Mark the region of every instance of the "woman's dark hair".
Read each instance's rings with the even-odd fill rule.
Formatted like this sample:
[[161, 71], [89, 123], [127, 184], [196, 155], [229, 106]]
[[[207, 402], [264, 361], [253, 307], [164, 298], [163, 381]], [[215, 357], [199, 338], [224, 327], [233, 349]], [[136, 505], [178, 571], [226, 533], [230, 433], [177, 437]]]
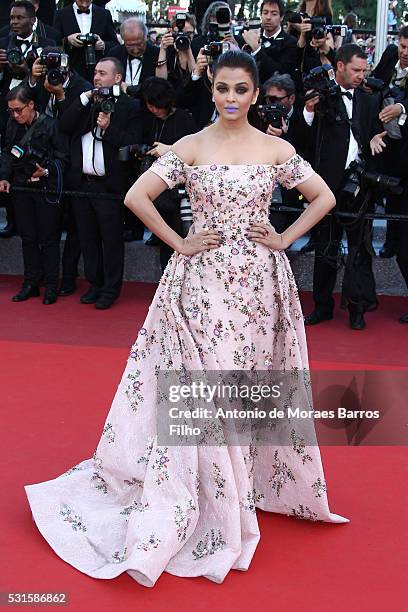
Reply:
[[34, 89], [29, 87], [25, 85], [18, 85], [10, 90], [7, 94], [6, 99], [7, 102], [17, 100], [23, 104], [27, 104], [31, 101], [35, 101]]
[[176, 98], [176, 93], [174, 88], [168, 80], [157, 77], [150, 77], [143, 81], [141, 89], [142, 97], [144, 102], [152, 105], [158, 108], [163, 108], [169, 111], [175, 106]]
[[234, 9], [231, 9], [231, 5], [227, 2], [223, 2], [222, 0], [216, 0], [210, 4], [207, 8], [203, 16], [201, 23], [201, 31], [202, 35], [206, 36], [208, 32], [209, 28], [210, 19], [216, 16], [216, 11], [217, 13], [218, 8], [229, 8], [232, 16], [234, 13]]
[[[333, 11], [332, 10], [332, 4], [331, 0], [316, 0], [316, 3], [313, 15], [310, 16], [323, 16], [328, 14], [332, 15]], [[306, 2], [307, 1], [303, 0], [299, 7], [299, 12], [306, 12]]]
[[254, 85], [254, 89], [259, 88], [259, 77], [256, 63], [253, 57], [247, 53], [237, 50], [230, 50], [220, 55], [217, 61], [213, 65], [213, 78], [214, 80], [218, 71], [223, 68], [240, 68], [246, 71], [249, 75]]

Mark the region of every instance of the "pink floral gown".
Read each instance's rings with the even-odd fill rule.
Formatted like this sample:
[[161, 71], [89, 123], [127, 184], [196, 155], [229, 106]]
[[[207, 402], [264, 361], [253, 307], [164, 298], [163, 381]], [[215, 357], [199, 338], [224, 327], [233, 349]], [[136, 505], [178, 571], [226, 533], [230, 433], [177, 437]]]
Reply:
[[189, 166], [170, 151], [152, 165], [151, 169], [171, 187], [184, 182], [190, 197], [195, 229], [214, 228], [222, 232], [222, 246], [190, 257], [174, 253], [162, 277], [142, 329], [138, 333], [94, 455], [53, 480], [25, 487], [34, 519], [41, 533], [61, 558], [90, 577], [108, 579], [125, 572], [142, 585], [153, 586], [163, 571], [183, 577], [203, 576], [220, 584], [231, 569], [248, 570], [260, 537], [255, 508], [304, 519], [341, 523], [349, 520], [330, 512], [319, 448], [296, 446], [160, 446], [157, 442], [157, 400], [156, 377], [159, 369], [216, 370], [309, 368], [303, 319], [295, 281], [285, 253], [246, 240], [245, 231], [250, 221], [268, 221], [268, 207], [276, 180], [290, 189], [313, 175], [310, 165], [296, 154], [283, 165], [215, 165]]

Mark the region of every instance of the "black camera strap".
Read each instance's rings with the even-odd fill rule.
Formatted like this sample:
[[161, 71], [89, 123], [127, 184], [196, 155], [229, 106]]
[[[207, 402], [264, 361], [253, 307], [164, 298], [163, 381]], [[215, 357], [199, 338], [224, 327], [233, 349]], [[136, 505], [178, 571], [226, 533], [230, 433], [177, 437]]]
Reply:
[[[143, 56], [140, 58], [135, 58], [137, 57], [131, 58], [130, 54], [129, 56], [128, 54], [128, 63], [131, 82], [130, 84], [133, 85], [134, 81], [141, 71], [143, 63]], [[133, 74], [132, 59], [137, 59], [139, 60], [139, 64], [136, 71], [134, 77]]]
[[18, 144], [19, 147], [24, 148], [29, 141], [30, 141], [35, 129], [37, 129], [39, 125], [41, 125], [47, 118], [45, 114], [41, 114], [37, 119], [33, 121], [31, 125], [26, 131], [22, 138], [20, 140]]

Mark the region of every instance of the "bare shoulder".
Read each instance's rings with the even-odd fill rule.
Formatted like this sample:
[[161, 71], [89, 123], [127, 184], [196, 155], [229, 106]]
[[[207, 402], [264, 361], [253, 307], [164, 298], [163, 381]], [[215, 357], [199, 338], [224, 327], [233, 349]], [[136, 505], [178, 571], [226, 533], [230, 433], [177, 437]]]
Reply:
[[261, 134], [261, 138], [262, 146], [265, 151], [265, 155], [271, 165], [280, 165], [284, 163], [296, 154], [295, 148], [289, 143], [281, 138], [265, 134]]
[[172, 145], [171, 149], [185, 164], [189, 165], [193, 165], [195, 161], [197, 150], [199, 150], [202, 145], [202, 139], [201, 132], [189, 135], [182, 138]]

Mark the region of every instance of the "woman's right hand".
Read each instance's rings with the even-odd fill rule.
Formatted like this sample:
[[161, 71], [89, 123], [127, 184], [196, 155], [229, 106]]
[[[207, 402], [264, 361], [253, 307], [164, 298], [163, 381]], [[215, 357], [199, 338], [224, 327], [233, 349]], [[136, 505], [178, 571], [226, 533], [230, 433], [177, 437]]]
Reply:
[[220, 237], [218, 233], [213, 230], [204, 230], [196, 233], [190, 233], [183, 240], [179, 253], [183, 255], [190, 256], [194, 255], [203, 251], [215, 249], [220, 246]]
[[193, 72], [196, 76], [202, 76], [205, 71], [206, 71], [208, 64], [207, 56], [203, 54], [203, 49], [200, 49], [199, 53], [198, 53], [196, 61], [196, 65]]

